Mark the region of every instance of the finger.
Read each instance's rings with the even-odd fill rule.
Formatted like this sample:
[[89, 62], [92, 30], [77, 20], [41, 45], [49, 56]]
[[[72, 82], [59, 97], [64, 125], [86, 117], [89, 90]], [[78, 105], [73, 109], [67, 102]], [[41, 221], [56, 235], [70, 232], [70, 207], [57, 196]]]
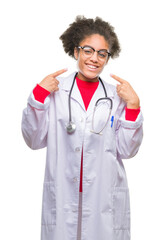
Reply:
[[58, 91], [60, 89], [58, 88], [60, 87], [56, 86], [53, 91], [54, 92]]
[[55, 78], [53, 78], [54, 81], [56, 85], [59, 85], [59, 81]]
[[53, 77], [56, 77], [62, 74], [68, 70], [67, 68], [60, 70], [50, 75]]
[[125, 80], [113, 74], [110, 74], [111, 77], [117, 81], [122, 84], [123, 82], [124, 84]]
[[122, 85], [118, 85], [116, 88], [117, 94], [119, 95], [122, 91], [121, 87], [120, 86]]
[[116, 86], [117, 91], [120, 91], [121, 87], [120, 83], [119, 85], [118, 83]]

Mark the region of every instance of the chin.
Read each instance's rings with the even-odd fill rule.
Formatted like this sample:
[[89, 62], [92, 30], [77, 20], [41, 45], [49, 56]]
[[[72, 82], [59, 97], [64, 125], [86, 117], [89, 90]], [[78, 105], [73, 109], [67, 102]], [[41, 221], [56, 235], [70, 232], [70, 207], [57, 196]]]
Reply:
[[81, 75], [85, 78], [88, 79], [92, 79], [90, 80], [98, 78], [100, 74], [100, 71], [99, 73], [97, 72], [98, 73], [90, 72], [84, 72], [80, 71]]
[[89, 79], [94, 79], [99, 77], [99, 74], [84, 74], [85, 77]]

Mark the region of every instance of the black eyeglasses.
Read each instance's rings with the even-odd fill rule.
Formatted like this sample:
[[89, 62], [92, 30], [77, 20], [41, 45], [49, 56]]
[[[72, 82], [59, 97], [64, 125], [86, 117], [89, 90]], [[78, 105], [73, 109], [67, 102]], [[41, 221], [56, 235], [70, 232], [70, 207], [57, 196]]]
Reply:
[[88, 58], [92, 56], [93, 56], [94, 52], [97, 52], [97, 55], [99, 59], [104, 61], [105, 60], [112, 55], [111, 54], [111, 53], [106, 50], [107, 49], [95, 50], [93, 47], [89, 46], [85, 46], [81, 47], [83, 46], [78, 46], [78, 49], [82, 49], [84, 57]]

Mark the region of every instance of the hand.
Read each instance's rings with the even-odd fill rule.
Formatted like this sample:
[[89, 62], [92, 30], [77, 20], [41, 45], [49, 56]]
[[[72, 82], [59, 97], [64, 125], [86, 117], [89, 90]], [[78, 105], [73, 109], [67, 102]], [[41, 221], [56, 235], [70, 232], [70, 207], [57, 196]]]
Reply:
[[54, 92], [59, 90], [58, 86], [59, 82], [56, 78], [58, 76], [67, 71], [67, 69], [64, 69], [60, 70], [54, 73], [49, 75], [42, 80], [39, 84], [40, 86], [44, 88], [48, 91], [50, 92]]
[[111, 74], [111, 77], [120, 83], [119, 85], [118, 83], [116, 88], [118, 96], [122, 98], [127, 104], [127, 108], [136, 109], [140, 107], [140, 101], [138, 96], [130, 84], [125, 80], [124, 80], [113, 74]]

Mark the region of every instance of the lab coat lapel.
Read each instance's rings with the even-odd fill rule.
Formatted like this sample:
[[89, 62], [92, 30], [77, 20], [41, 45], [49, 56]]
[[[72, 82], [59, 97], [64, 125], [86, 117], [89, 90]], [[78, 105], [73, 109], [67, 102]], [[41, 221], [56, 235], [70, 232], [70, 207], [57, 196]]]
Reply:
[[[71, 97], [71, 99], [77, 101], [83, 110], [86, 111], [85, 108], [83, 100], [80, 92], [77, 85], [76, 80], [75, 81], [74, 86], [72, 90]], [[63, 85], [62, 84], [61, 89], [67, 92], [69, 96], [69, 94], [70, 90], [75, 76], [76, 72], [72, 74], [65, 80], [65, 81]]]
[[71, 96], [71, 98], [78, 102], [84, 111], [86, 111], [84, 103], [80, 92], [77, 85], [76, 80], [75, 82]]
[[[77, 85], [76, 80], [71, 94], [71, 99], [72, 99], [78, 102], [82, 109], [86, 112], [86, 116], [87, 118], [92, 114], [93, 114], [94, 107], [96, 102], [99, 98], [105, 97], [105, 93], [102, 85], [100, 81], [99, 84], [94, 94], [93, 95], [87, 110], [87, 113], [85, 107], [85, 106], [80, 92]], [[69, 76], [68, 77], [63, 84], [62, 83], [61, 89], [65, 90], [68, 94], [68, 96], [76, 73], [77, 72], [73, 73]], [[112, 92], [111, 92], [107, 95], [112, 98], [114, 97]], [[104, 81], [105, 88], [107, 89], [106, 83]]]

